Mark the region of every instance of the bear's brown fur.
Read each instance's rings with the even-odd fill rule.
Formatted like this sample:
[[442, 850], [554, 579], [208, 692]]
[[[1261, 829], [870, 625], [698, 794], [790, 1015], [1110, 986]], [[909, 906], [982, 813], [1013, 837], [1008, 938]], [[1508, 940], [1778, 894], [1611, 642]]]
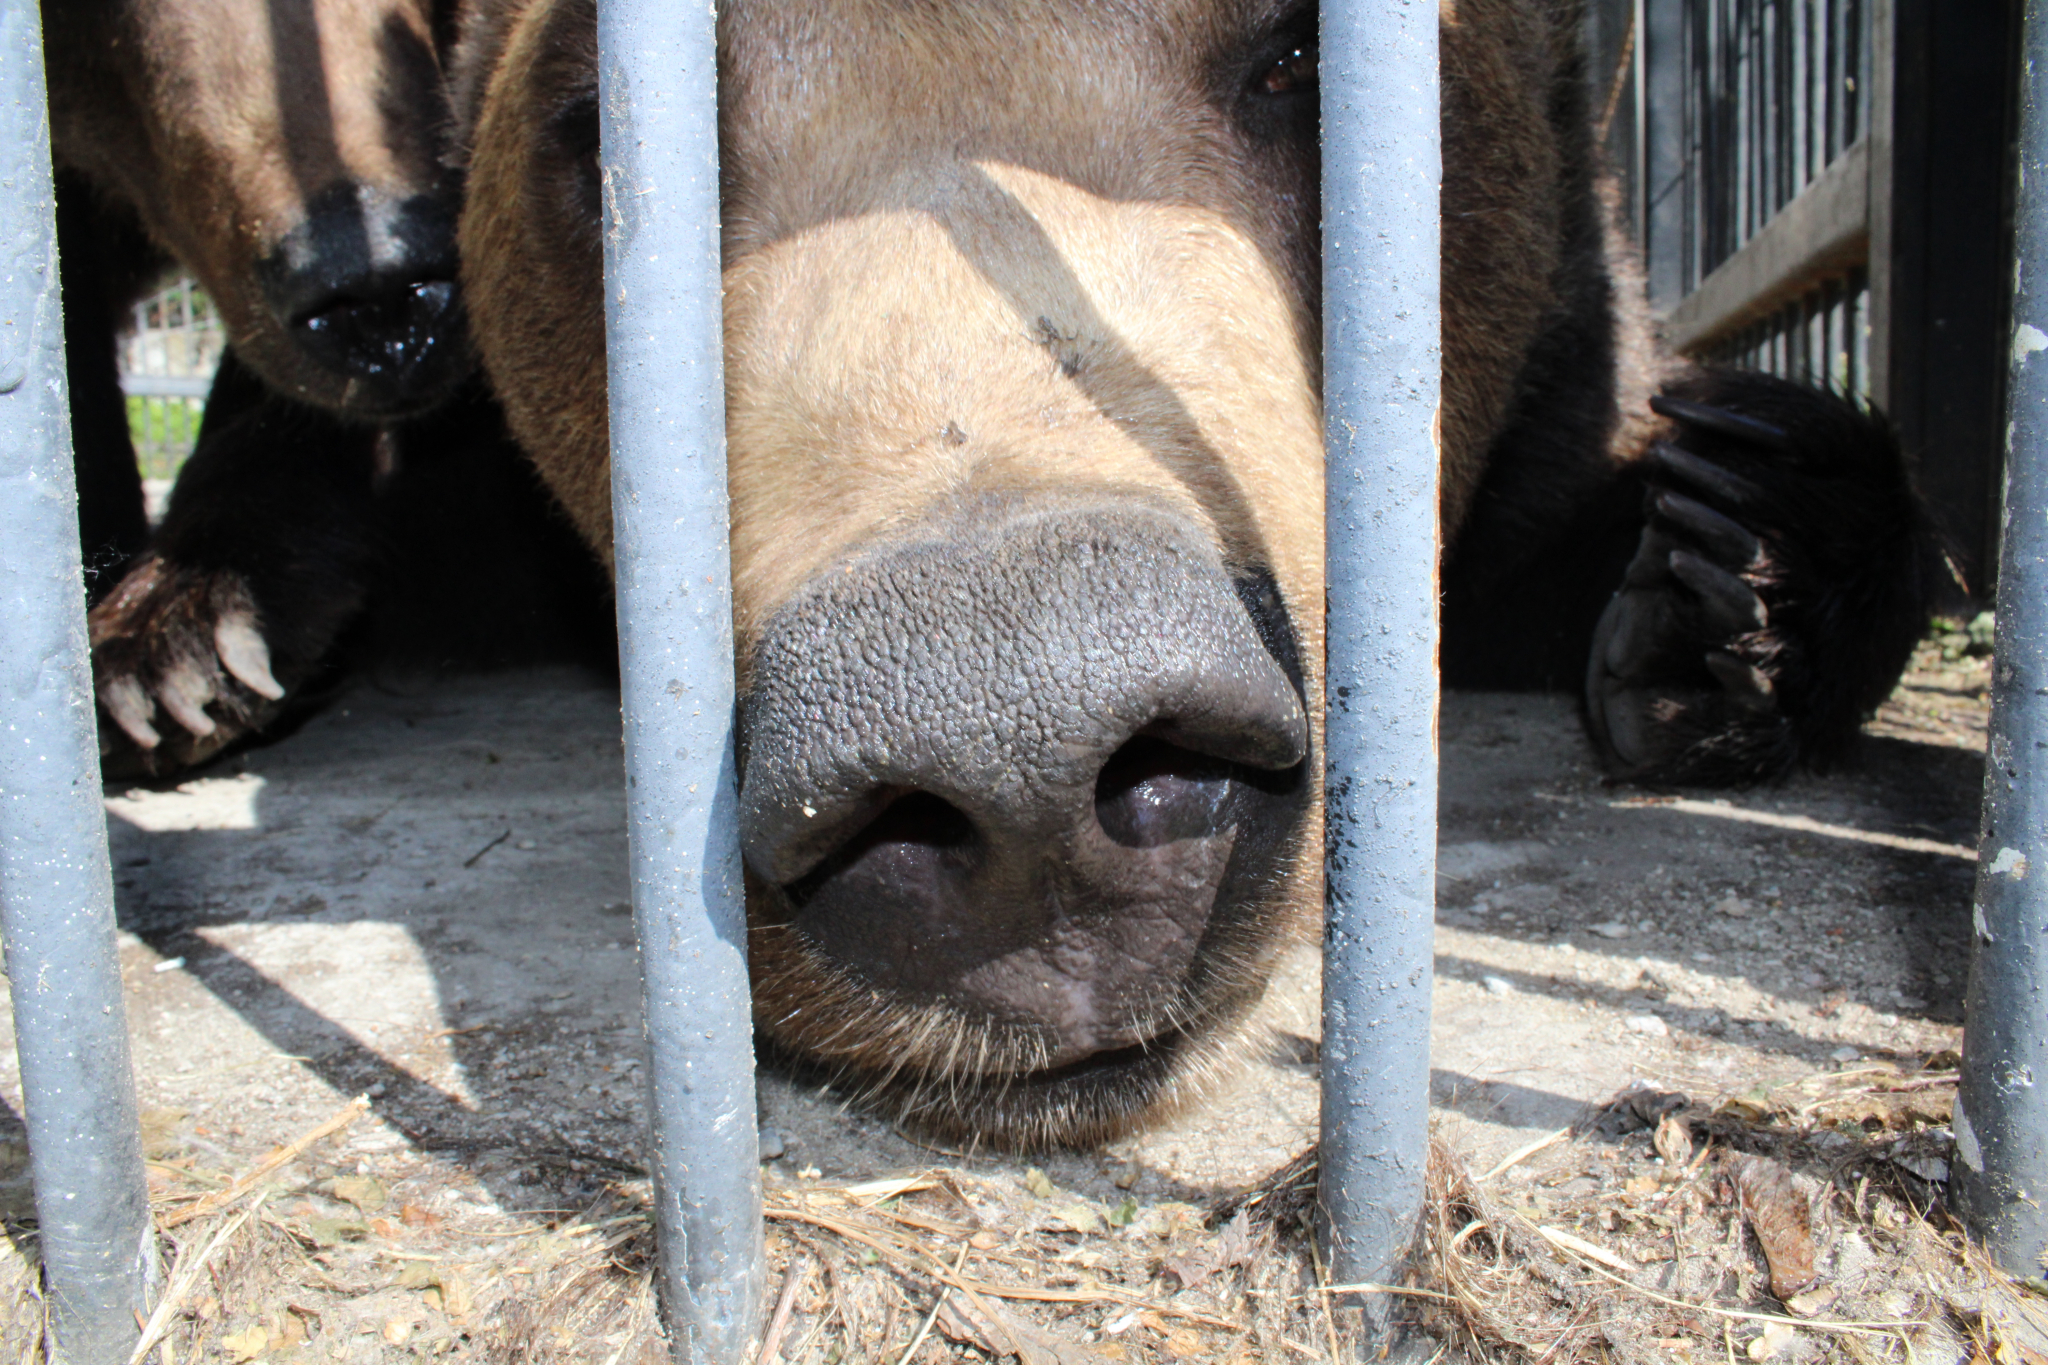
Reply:
[[[351, 657], [399, 665], [582, 655], [586, 637], [608, 633], [588, 594], [589, 570], [559, 523], [474, 380], [454, 274], [459, 177], [446, 161], [451, 119], [438, 54], [453, 42], [454, 0], [69, 0], [44, 12], [75, 455], [89, 583], [99, 599], [89, 619], [108, 773], [165, 772], [203, 762], [277, 717], [284, 697], [328, 662], [340, 633], [373, 605]], [[165, 268], [171, 256], [197, 277], [219, 309], [230, 345], [210, 392], [200, 438], [157, 529], [147, 527], [114, 350], [131, 305]]]
[[[975, 574], [992, 508], [1109, 508], [1086, 527], [1169, 524], [1222, 567], [1313, 718], [1320, 716], [1323, 576], [1313, 6], [1188, 0], [1097, 7], [1019, 0], [907, 6], [892, 0], [743, 0], [720, 14], [728, 438], [736, 636], [749, 726], [760, 704], [833, 713], [856, 662], [795, 700], [812, 656], [830, 661], [848, 636], [901, 662], [975, 623], [912, 619], [893, 640], [870, 640], [830, 585], [872, 579], [916, 545], [918, 574]], [[1524, 484], [1572, 512], [1613, 503], [1627, 550], [1642, 527], [1640, 455], [1668, 426], [1649, 412], [1651, 392], [1683, 369], [1656, 352], [1622, 244], [1602, 224], [1571, 5], [1540, 0], [1443, 0], [1443, 537], [1454, 561], [1511, 563], [1488, 537]], [[1088, 949], [1048, 969], [1045, 1015], [974, 1003], [971, 972], [958, 990], [902, 987], [836, 960], [796, 926], [813, 883], [784, 878], [766, 842], [748, 852], [757, 1020], [774, 1041], [868, 1086], [921, 1126], [1018, 1142], [1097, 1139], [1187, 1094], [1224, 1059], [1278, 944], [1312, 923], [1319, 899], [1319, 815], [1312, 795], [1274, 840], [1288, 849], [1235, 911], [1218, 902], [1214, 970], [1154, 974], [1182, 1022], [1153, 1035], [1110, 1027], [1070, 1000], [1131, 973]], [[591, 0], [481, 0], [456, 60], [469, 169], [463, 265], [479, 347], [516, 434], [596, 552], [611, 556], [602, 298], [602, 195], [632, 192], [600, 175]], [[1692, 674], [1723, 636], [1696, 630], [1690, 606], [1607, 629], [1615, 660], [1682, 654]], [[1662, 725], [1691, 693], [1609, 691]], [[1058, 1040], [1091, 1033], [1141, 1042], [1076, 1064]], [[1011, 753], [1000, 716], [956, 743]], [[857, 731], [823, 739], [864, 754], [898, 742]], [[1570, 526], [1502, 530], [1515, 553]], [[1592, 610], [1613, 590], [1621, 565], [1600, 562]], [[1681, 640], [1642, 636], [1651, 619], [1685, 622]], [[1674, 592], [1654, 555], [1641, 590]], [[829, 876], [869, 855], [857, 838]], [[1064, 927], [1032, 951], [1057, 960]], [[1757, 634], [1726, 649], [1774, 649]]]
[[44, 10], [53, 158], [59, 171], [80, 178], [100, 202], [137, 222], [149, 241], [194, 274], [215, 303], [238, 356], [281, 392], [327, 407], [350, 407], [346, 381], [306, 356], [262, 292], [265, 265], [323, 194], [336, 191], [399, 202], [443, 192], [450, 178], [444, 160], [448, 115], [439, 69], [435, 25], [449, 23], [453, 5], [435, 0], [225, 0], [218, 2], [73, 0]]

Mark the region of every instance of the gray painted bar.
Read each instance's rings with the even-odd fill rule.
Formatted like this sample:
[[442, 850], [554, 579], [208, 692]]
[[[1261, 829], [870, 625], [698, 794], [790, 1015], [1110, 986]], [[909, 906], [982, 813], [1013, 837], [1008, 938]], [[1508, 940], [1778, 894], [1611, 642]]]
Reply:
[[74, 485], [38, 6], [33, 0], [0, 0], [0, 289], [0, 665], [0, 935], [4, 935], [48, 1307], [48, 1357], [61, 1365], [94, 1365], [128, 1359], [157, 1273], [116, 944], [113, 890], [101, 794]]
[[[1328, 595], [1326, 898], [1320, 1207], [1334, 1282], [1387, 1281], [1406, 1255], [1421, 1209], [1426, 1153], [1437, 785], [1437, 448], [1434, 436], [1439, 387], [1439, 135], [1436, 6], [1326, 0], [1321, 12]], [[1358, 1300], [1375, 1332], [1385, 1329], [1391, 1296], [1369, 1293]]]
[[2048, 67], [2048, 0], [2028, 0], [2025, 19], [2016, 279], [2002, 549], [1998, 584], [1993, 697], [1962, 1073], [1954, 1118], [1954, 1188], [1967, 1225], [1998, 1261], [2015, 1274], [2039, 1276], [2048, 1259], [2048, 352]]
[[633, 894], [644, 976], [661, 1291], [677, 1360], [724, 1365], [747, 1358], [758, 1322], [763, 1270], [763, 1232], [743, 890], [736, 821], [733, 654], [722, 372], [715, 28], [711, 7], [654, 0], [605, 0], [598, 6], [610, 429]]

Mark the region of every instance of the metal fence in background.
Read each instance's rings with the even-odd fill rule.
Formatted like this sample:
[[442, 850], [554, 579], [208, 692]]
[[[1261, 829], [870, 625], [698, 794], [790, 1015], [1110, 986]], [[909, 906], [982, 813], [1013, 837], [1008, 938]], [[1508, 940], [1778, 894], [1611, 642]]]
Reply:
[[138, 465], [150, 487], [153, 517], [166, 486], [194, 448], [211, 383], [225, 346], [225, 332], [213, 302], [189, 276], [171, 280], [134, 306], [118, 351], [118, 363]]
[[1601, 0], [1588, 10], [1590, 68], [1608, 162], [1623, 186], [1623, 219], [1642, 249], [1650, 291], [1674, 345], [1704, 358], [1758, 368], [1863, 397], [1869, 394], [1868, 212], [1876, 34], [1882, 0]]
[[1869, 396], [1869, 294], [1867, 269], [1858, 265], [1701, 349], [1701, 357], [1718, 363], [1762, 371], [1809, 383], [1858, 400]]
[[1657, 5], [1645, 24], [1648, 90], [1661, 94], [1651, 137], [1642, 144], [1643, 182], [1653, 188], [1635, 206], [1638, 234], [1649, 247], [1653, 295], [1669, 300], [1692, 293], [1865, 137], [1869, 122], [1871, 8], [1859, 0], [1697, 0], [1683, 5]]

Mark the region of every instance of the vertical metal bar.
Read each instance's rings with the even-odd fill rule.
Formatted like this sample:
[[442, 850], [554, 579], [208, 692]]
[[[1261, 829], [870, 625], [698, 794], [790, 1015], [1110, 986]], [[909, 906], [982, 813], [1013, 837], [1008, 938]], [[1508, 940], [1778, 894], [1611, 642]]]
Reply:
[[1642, 95], [1644, 114], [1642, 141], [1642, 235], [1648, 290], [1654, 308], [1668, 310], [1686, 294], [1688, 190], [1686, 183], [1693, 129], [1688, 107], [1691, 96], [1689, 57], [1694, 16], [1689, 4], [1647, 3], [1641, 9]]
[[757, 1327], [763, 1268], [762, 1212], [743, 887], [736, 822], [733, 655], [723, 394], [714, 8], [655, 0], [603, 0], [598, 9], [606, 318], [617, 589], [634, 905], [643, 972], [661, 1289], [676, 1358], [722, 1365], [747, 1357]]
[[1633, 147], [1633, 182], [1630, 208], [1634, 239], [1643, 256], [1646, 277], [1649, 273], [1650, 249], [1648, 208], [1652, 195], [1649, 165], [1648, 49], [1652, 40], [1645, 14], [1647, 0], [1632, 0], [1632, 31], [1635, 36], [1632, 60]]
[[1868, 296], [1865, 354], [1868, 401], [1888, 414], [1894, 410], [1893, 369], [1894, 298], [1900, 272], [1895, 268], [1894, 217], [1897, 162], [1895, 128], [1897, 0], [1867, 0], [1871, 17], [1866, 51], [1862, 54], [1867, 78], [1859, 86], [1859, 107], [1870, 141]]
[[[1409, 1249], [1421, 1210], [1426, 1163], [1437, 790], [1437, 620], [1440, 166], [1437, 7], [1326, 0], [1321, 15], [1327, 496], [1326, 895], [1320, 1211], [1331, 1272], [1337, 1283], [1389, 1280]], [[1375, 1336], [1389, 1328], [1388, 1295], [1367, 1295], [1362, 1306]]]
[[1954, 1189], [1966, 1222], [1994, 1257], [2015, 1274], [2039, 1275], [2048, 1257], [2048, 765], [2048, 491], [2048, 285], [2048, 9], [2048, 0], [2028, 0], [2024, 21], [2021, 132], [2008, 450], [1997, 608], [1993, 697], [1962, 1073], [1954, 1116]]
[[1792, 129], [1795, 163], [1791, 194], [1795, 197], [1816, 174], [1815, 143], [1813, 62], [1816, 55], [1813, 39], [1813, 0], [1790, 0], [1791, 6], [1793, 57], [1789, 82], [1792, 101]]
[[119, 965], [84, 612], [38, 11], [36, 0], [0, 0], [0, 546], [0, 785], [0, 926], [10, 983], [48, 1307], [48, 1357], [63, 1365], [126, 1360], [139, 1335], [137, 1312], [147, 1312], [158, 1266], [145, 1184]]

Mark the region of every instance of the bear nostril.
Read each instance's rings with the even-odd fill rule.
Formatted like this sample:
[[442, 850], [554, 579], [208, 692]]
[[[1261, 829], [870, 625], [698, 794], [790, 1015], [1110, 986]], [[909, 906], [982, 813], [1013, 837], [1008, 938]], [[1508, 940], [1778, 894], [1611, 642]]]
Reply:
[[1149, 735], [1141, 735], [1124, 744], [1106, 762], [1096, 782], [1095, 810], [1103, 829], [1114, 842], [1125, 847], [1148, 848], [1219, 833], [1227, 818], [1225, 811], [1235, 764], [1194, 752]]
[[280, 388], [367, 416], [399, 416], [422, 411], [444, 397], [470, 370], [465, 310], [458, 280], [455, 197], [441, 188], [401, 198], [353, 181], [334, 182], [307, 200], [305, 218], [274, 242], [256, 268], [264, 299], [289, 346], [250, 358], [260, 371], [275, 365]]
[[405, 282], [376, 291], [339, 290], [305, 308], [291, 319], [291, 326], [300, 332], [304, 343], [337, 368], [373, 377], [406, 370], [422, 362], [437, 346], [455, 305], [457, 289], [453, 279], [430, 279]]
[[908, 790], [888, 800], [879, 812], [813, 867], [783, 888], [793, 906], [800, 909], [809, 904], [828, 883], [863, 862], [889, 879], [899, 879], [920, 868], [926, 875], [966, 871], [978, 840], [972, 821], [957, 807], [928, 791]]

